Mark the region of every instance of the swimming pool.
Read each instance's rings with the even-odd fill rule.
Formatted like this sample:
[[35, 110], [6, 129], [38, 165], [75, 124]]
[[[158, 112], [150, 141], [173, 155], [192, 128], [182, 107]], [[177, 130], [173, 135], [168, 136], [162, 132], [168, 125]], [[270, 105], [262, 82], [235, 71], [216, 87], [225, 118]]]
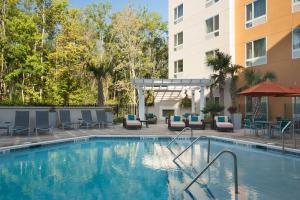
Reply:
[[[182, 191], [194, 175], [206, 165], [207, 141], [201, 139], [193, 148], [182, 155], [176, 165], [172, 160], [175, 156], [166, 148], [170, 138], [142, 138], [138, 137], [114, 138], [106, 138], [92, 138], [87, 140], [42, 146], [35, 146], [31, 148], [16, 150], [0, 155], [0, 199], [6, 200], [25, 199], [37, 199], [42, 200], [57, 199], [96, 199], [131, 199], [135, 200], [148, 199], [162, 200], [173, 199], [225, 199], [235, 199], [234, 190], [232, 164], [232, 158], [226, 155], [216, 162], [191, 189], [192, 196]], [[283, 200], [299, 199], [300, 195], [299, 187], [300, 183], [300, 157], [296, 155], [284, 155], [279, 152], [267, 151], [265, 149], [253, 148], [253, 145], [240, 145], [213, 139], [211, 143], [211, 157], [215, 156], [220, 150], [229, 149], [236, 153], [238, 159], [239, 199]], [[179, 140], [172, 147], [173, 152], [178, 152], [191, 142], [187, 140]]]

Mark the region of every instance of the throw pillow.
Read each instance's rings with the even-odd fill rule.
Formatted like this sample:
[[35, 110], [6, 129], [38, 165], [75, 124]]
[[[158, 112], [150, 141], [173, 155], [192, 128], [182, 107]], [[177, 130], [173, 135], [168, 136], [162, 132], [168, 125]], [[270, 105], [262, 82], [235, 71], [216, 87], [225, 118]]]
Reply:
[[135, 116], [134, 118], [134, 115], [130, 115], [132, 114], [128, 115], [128, 120], [134, 120]]
[[175, 122], [179, 122], [181, 119], [181, 117], [179, 116], [174, 116], [174, 120]]
[[223, 116], [219, 116], [218, 118], [218, 122], [225, 122], [225, 117]]

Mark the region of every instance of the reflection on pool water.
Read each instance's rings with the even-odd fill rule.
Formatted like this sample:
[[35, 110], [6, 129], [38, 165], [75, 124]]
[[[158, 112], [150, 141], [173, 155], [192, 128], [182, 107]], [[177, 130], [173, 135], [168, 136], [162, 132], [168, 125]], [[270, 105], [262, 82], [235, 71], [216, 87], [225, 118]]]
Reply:
[[[25, 199], [37, 199], [42, 200], [55, 199], [60, 200], [69, 199], [131, 199], [153, 199], [157, 200], [178, 199], [192, 199], [183, 189], [188, 184], [192, 177], [206, 165], [207, 140], [201, 140], [193, 148], [182, 155], [176, 164], [171, 160], [175, 157], [166, 147], [169, 141], [166, 139], [152, 140], [103, 138], [89, 140], [84, 142], [60, 144], [12, 152], [8, 154], [0, 155], [0, 199], [6, 200]], [[273, 153], [253, 148], [220, 142], [213, 140], [211, 144], [211, 158], [224, 149], [229, 149], [236, 153], [238, 158], [239, 192], [238, 199], [260, 200], [279, 200], [300, 199], [300, 158], [278, 153]], [[235, 199], [234, 190], [232, 165], [232, 157], [225, 155], [216, 162], [191, 189], [191, 193], [198, 199]], [[190, 142], [182, 140], [172, 146], [173, 152], [178, 153]]]

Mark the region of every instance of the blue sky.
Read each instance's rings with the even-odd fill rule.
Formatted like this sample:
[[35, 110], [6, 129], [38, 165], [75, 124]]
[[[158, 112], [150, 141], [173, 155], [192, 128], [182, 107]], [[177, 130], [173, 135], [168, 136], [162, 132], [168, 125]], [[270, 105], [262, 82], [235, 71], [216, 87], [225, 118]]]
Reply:
[[128, 5], [129, 2], [137, 7], [137, 8], [146, 6], [150, 11], [155, 11], [159, 13], [163, 18], [164, 21], [167, 21], [168, 17], [168, 0], [69, 0], [69, 3], [71, 7], [83, 8], [84, 7], [89, 4], [93, 3], [102, 2], [107, 2], [107, 1], [111, 3], [113, 11], [118, 11], [125, 7], [124, 6]]

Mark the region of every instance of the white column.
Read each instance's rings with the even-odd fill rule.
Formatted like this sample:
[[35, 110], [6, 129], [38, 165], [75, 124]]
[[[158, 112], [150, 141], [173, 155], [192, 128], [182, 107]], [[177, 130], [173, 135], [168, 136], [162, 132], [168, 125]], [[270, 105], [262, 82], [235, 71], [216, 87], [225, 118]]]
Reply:
[[202, 111], [205, 107], [205, 102], [206, 104], [205, 99], [205, 87], [203, 86], [201, 86], [200, 93], [200, 111], [199, 115], [200, 113], [200, 118], [203, 119], [204, 119], [204, 113], [203, 115]]
[[139, 118], [142, 120], [146, 119], [145, 118], [145, 99], [144, 90], [140, 88], [138, 89], [139, 105]]
[[194, 113], [195, 113], [195, 90], [192, 90], [192, 94], [191, 105], [192, 103], [191, 108], [191, 112]]

